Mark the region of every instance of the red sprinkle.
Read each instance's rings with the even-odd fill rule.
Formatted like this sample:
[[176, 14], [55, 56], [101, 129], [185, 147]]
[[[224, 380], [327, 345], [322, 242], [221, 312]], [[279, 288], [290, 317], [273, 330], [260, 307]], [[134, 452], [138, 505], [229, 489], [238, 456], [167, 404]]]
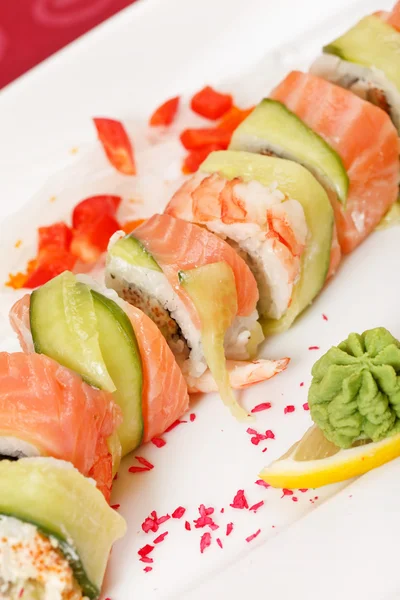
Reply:
[[196, 414], [195, 413], [191, 413], [189, 419], [190, 417], [190, 421], [192, 422], [195, 421], [196, 417]]
[[322, 316], [323, 320], [328, 321], [328, 318], [326, 314], [322, 314]]
[[139, 456], [135, 456], [136, 460], [143, 465], [145, 466], [141, 467], [137, 467], [133, 466], [129, 468], [129, 472], [134, 473], [142, 472], [152, 470], [154, 467], [154, 465], [148, 461], [143, 457]]
[[146, 518], [142, 524], [142, 530], [147, 534], [150, 530], [154, 533], [158, 531], [160, 525], [171, 518], [169, 514], [159, 517], [158, 518], [156, 511], [152, 511], [149, 517]]
[[224, 513], [224, 508], [221, 508], [220, 512], [223, 513]]
[[199, 518], [194, 520], [195, 528], [202, 528], [208, 525], [210, 528], [215, 529], [219, 527], [214, 523], [213, 519], [209, 515], [214, 514], [214, 507], [210, 507], [206, 508], [204, 504], [201, 504], [198, 509], [200, 514]]
[[154, 548], [154, 546], [147, 544], [145, 546], [138, 550], [138, 553], [141, 558], [147, 557], [153, 550]]
[[295, 411], [295, 406], [291, 405], [289, 405], [284, 408], [284, 414], [286, 414], [291, 413]]
[[301, 382], [300, 385], [300, 387], [303, 387], [304, 386], [304, 382]]
[[216, 541], [219, 547], [222, 549], [223, 547], [222, 540], [221, 542], [220, 538], [217, 538]]
[[255, 406], [251, 411], [251, 413], [255, 413], [263, 411], [271, 408], [271, 403], [267, 402], [263, 403], [261, 403]]
[[202, 536], [200, 540], [200, 549], [201, 553], [203, 553], [205, 549], [211, 545], [211, 535], [209, 532], [205, 532]]
[[150, 441], [158, 448], [160, 448], [166, 445], [166, 441], [161, 438], [154, 438]]
[[264, 501], [263, 500], [253, 505], [249, 508], [250, 511], [254, 511], [255, 512], [261, 507], [264, 505]]
[[148, 566], [143, 569], [145, 573], [152, 571], [152, 567]]
[[120, 508], [120, 504], [113, 504], [115, 505], [111, 505], [111, 508], [115, 510], [119, 509]]
[[289, 489], [284, 488], [283, 490], [282, 488], [283, 495], [280, 497], [283, 498], [285, 496], [291, 496], [293, 495], [293, 491]]
[[275, 439], [275, 435], [271, 430], [267, 430], [265, 433], [267, 439]]
[[321, 348], [318, 346], [311, 346], [307, 349], [312, 350], [318, 350]]
[[306, 411], [307, 411], [311, 410], [309, 409], [309, 405], [308, 403], [304, 403], [303, 405], [303, 409]]
[[154, 539], [153, 543], [156, 544], [157, 544], [163, 541], [168, 534], [169, 532], [167, 531], [165, 532]]
[[229, 536], [232, 531], [234, 526], [232, 522], [231, 522], [227, 524], [226, 531], [226, 536]]
[[293, 495], [292, 500], [293, 502], [297, 502], [298, 500], [298, 498], [294, 496]]
[[172, 514], [172, 518], [177, 519], [179, 519], [185, 514], [186, 510], [184, 507], [180, 506], [174, 510]]
[[298, 490], [301, 491], [299, 492], [306, 493], [308, 490], [308, 488], [303, 488]]
[[191, 530], [191, 526], [189, 522], [187, 521], [185, 521], [185, 528], [188, 532], [189, 531]]
[[269, 488], [270, 486], [271, 485], [261, 479], [255, 481], [255, 484], [265, 488]]
[[246, 538], [246, 542], [248, 542], [248, 543], [255, 539], [260, 533], [261, 531], [261, 529], [258, 529], [255, 533], [251, 535]]
[[262, 451], [262, 453], [265, 453], [268, 449], [265, 447]]
[[246, 498], [244, 494], [244, 490], [238, 490], [230, 506], [237, 509], [247, 509], [248, 507], [248, 503]]
[[147, 556], [143, 556], [145, 557], [141, 557], [139, 560], [144, 563], [150, 563], [150, 564], [154, 562], [155, 561], [151, 558]]
[[187, 423], [187, 421], [178, 419], [172, 423], [165, 431], [166, 433], [171, 431], [172, 430], [180, 424], [183, 423]]
[[249, 428], [245, 431], [250, 435], [252, 435], [251, 440], [250, 440], [252, 444], [257, 445], [259, 444], [259, 442], [267, 439], [267, 436], [264, 434], [262, 434], [251, 428]]

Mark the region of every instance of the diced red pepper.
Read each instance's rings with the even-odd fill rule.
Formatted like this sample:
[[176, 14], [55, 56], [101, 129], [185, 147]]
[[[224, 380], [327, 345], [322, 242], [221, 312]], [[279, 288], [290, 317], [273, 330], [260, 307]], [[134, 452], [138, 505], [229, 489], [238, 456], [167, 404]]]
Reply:
[[88, 223], [73, 232], [73, 237], [71, 245], [71, 252], [83, 262], [88, 263], [94, 263], [106, 249], [110, 238], [120, 227], [118, 222], [110, 215], [104, 214], [101, 215], [91, 223]]
[[73, 210], [72, 219], [72, 224], [74, 229], [79, 229], [84, 224], [93, 222], [93, 220], [104, 214], [114, 217], [122, 201], [121, 197], [114, 195], [97, 195], [85, 199], [78, 203]]
[[38, 246], [39, 252], [49, 246], [54, 246], [68, 251], [72, 237], [72, 230], [63, 222], [58, 222], [48, 226], [38, 228]]
[[244, 110], [240, 109], [233, 105], [232, 107], [223, 117], [219, 123], [217, 127], [226, 131], [233, 133], [236, 128], [241, 124], [244, 119], [253, 111], [254, 107], [249, 108]]
[[187, 129], [182, 132], [180, 136], [180, 139], [184, 147], [189, 150], [193, 150], [214, 144], [218, 144], [223, 149], [227, 148], [231, 139], [231, 132], [225, 131], [224, 129], [214, 128], [201, 128], [199, 129]]
[[216, 151], [223, 149], [222, 147], [217, 144], [212, 144], [196, 150], [193, 150], [188, 154], [184, 160], [182, 168], [182, 172], [185, 174], [190, 174], [196, 172], [200, 166], [211, 152]]
[[150, 126], [166, 126], [170, 125], [173, 121], [177, 113], [179, 105], [180, 99], [179, 95], [168, 100], [156, 109], [152, 115], [149, 121]]
[[122, 123], [119, 121], [106, 118], [94, 118], [93, 120], [96, 127], [99, 139], [102, 144], [107, 157], [112, 165], [120, 172], [127, 175], [136, 175], [136, 169], [132, 144]]
[[28, 276], [23, 286], [26, 288], [32, 289], [44, 284], [61, 273], [67, 270], [72, 270], [76, 261], [76, 257], [64, 249], [53, 246], [49, 246], [42, 249], [39, 253], [35, 267]]
[[127, 234], [131, 233], [131, 232], [144, 222], [145, 222], [145, 219], [136, 219], [138, 220], [134, 220], [128, 221], [121, 225], [121, 229]]
[[209, 86], [207, 86], [194, 95], [191, 101], [191, 107], [194, 112], [206, 118], [213, 120], [219, 119], [221, 117], [232, 107], [233, 103], [232, 96], [229, 94], [223, 94], [215, 90]]

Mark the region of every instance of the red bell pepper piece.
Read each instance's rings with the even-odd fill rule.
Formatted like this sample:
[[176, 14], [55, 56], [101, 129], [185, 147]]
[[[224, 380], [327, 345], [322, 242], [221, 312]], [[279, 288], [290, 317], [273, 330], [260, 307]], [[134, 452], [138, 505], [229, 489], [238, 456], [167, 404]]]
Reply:
[[179, 105], [180, 100], [179, 96], [168, 100], [155, 110], [151, 117], [149, 121], [150, 126], [165, 126], [170, 125], [173, 121], [176, 115]]
[[199, 129], [187, 129], [182, 132], [180, 136], [181, 142], [186, 149], [191, 150], [195, 150], [213, 144], [218, 144], [221, 149], [226, 149], [230, 142], [231, 136], [231, 132], [228, 132], [222, 129], [214, 128], [203, 128]]
[[88, 263], [94, 263], [107, 248], [110, 236], [121, 227], [114, 217], [108, 214], [101, 214], [94, 220], [85, 224], [78, 229], [74, 230], [71, 246], [71, 252], [83, 262]]
[[194, 112], [204, 117], [212, 120], [216, 120], [220, 118], [232, 107], [233, 103], [232, 96], [228, 94], [223, 94], [218, 92], [209, 86], [207, 86], [194, 95], [191, 101], [191, 107]]
[[76, 261], [76, 257], [64, 249], [53, 246], [47, 246], [40, 251], [35, 265], [32, 265], [34, 269], [28, 269], [28, 275], [22, 287], [32, 289], [42, 285], [63, 272], [67, 270], [72, 270]]
[[189, 153], [184, 160], [182, 168], [182, 172], [185, 174], [190, 174], [196, 172], [200, 166], [211, 152], [216, 151], [223, 149], [220, 145], [216, 144], [210, 144], [199, 149], [193, 150]]
[[237, 106], [233, 106], [222, 118], [217, 127], [226, 131], [233, 133], [234, 131], [249, 114], [253, 111], [254, 107], [247, 109], [242, 110], [236, 107]]
[[97, 195], [85, 199], [75, 206], [72, 216], [73, 229], [79, 229], [88, 223], [91, 223], [101, 215], [106, 214], [110, 216], [115, 217], [117, 211], [121, 203], [122, 199], [121, 197], [113, 195]]
[[134, 159], [133, 148], [126, 131], [124, 127], [120, 121], [104, 118], [95, 118], [93, 119], [98, 135], [99, 139], [102, 144], [107, 157], [112, 165], [120, 172], [127, 175], [136, 175], [136, 168]]
[[68, 250], [72, 239], [72, 230], [63, 222], [58, 222], [48, 226], [38, 228], [38, 246], [39, 252], [45, 248], [50, 246], [54, 246], [61, 249]]

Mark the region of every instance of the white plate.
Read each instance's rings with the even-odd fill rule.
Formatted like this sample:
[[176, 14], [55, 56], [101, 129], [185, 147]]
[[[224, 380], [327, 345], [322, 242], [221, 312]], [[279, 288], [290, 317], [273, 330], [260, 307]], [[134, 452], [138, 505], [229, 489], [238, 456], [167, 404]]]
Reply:
[[[262, 353], [267, 357], [291, 356], [291, 363], [286, 373], [243, 393], [241, 399], [247, 408], [269, 400], [273, 408], [257, 415], [256, 430], [273, 429], [276, 439], [254, 447], [244, 425], [234, 422], [215, 395], [204, 397], [190, 408], [197, 418], [164, 435], [167, 445], [159, 450], [150, 444], [137, 451], [156, 465], [152, 471], [139, 476], [127, 473], [135, 458], [124, 460], [112, 499], [128, 522], [128, 535], [113, 548], [104, 595], [114, 600], [172, 598], [176, 599], [260, 597], [283, 599], [293, 597], [315, 599], [398, 598], [396, 538], [400, 538], [400, 519], [397, 514], [400, 467], [399, 460], [354, 482], [303, 493], [282, 497], [280, 492], [253, 484], [262, 466], [282, 454], [310, 425], [309, 413], [304, 410], [312, 363], [332, 345], [346, 337], [349, 332], [384, 325], [399, 337], [397, 264], [398, 229], [374, 233], [343, 265], [334, 280], [289, 332], [269, 341]], [[127, 198], [138, 190], [110, 169], [94, 139], [91, 116], [101, 115], [124, 119], [138, 136], [142, 135], [133, 119], [146, 118], [155, 106], [175, 93], [189, 93], [206, 83], [223, 83], [245, 102], [258, 99], [291, 68], [305, 68], [321, 46], [364, 14], [391, 3], [367, 1], [347, 6], [347, 0], [320, 3], [315, 0], [280, 0], [276, 5], [260, 0], [163, 0], [147, 0], [127, 9], [5, 89], [0, 96], [0, 223], [1, 281], [33, 252], [35, 226], [68, 216], [68, 208], [90, 193], [116, 190]], [[165, 151], [155, 158], [151, 150], [151, 160], [141, 152], [138, 165], [146, 175], [145, 206], [135, 207], [138, 216], [162, 209], [167, 199], [163, 188], [150, 182], [157, 170], [173, 178], [177, 172], [176, 164], [165, 160]], [[213, 545], [200, 555], [199, 540], [206, 529], [194, 529], [200, 503], [216, 508], [213, 517], [220, 528], [212, 533]], [[183, 519], [167, 521], [156, 534], [144, 534], [140, 524], [153, 509], [162, 515], [181, 505], [187, 509]], [[0, 307], [0, 349], [17, 350], [7, 322], [8, 307], [18, 295], [2, 289]], [[153, 571], [145, 573], [136, 551], [168, 529], [168, 537], [153, 550]], [[250, 505], [264, 499], [265, 504], [256, 514], [228, 507], [238, 489], [244, 489]], [[262, 533], [248, 544], [245, 538], [260, 528]], [[228, 538], [225, 534], [227, 522], [234, 522], [234, 530]], [[295, 413], [283, 414], [286, 405], [295, 405]], [[16, 239], [24, 240], [21, 249], [14, 249]], [[190, 533], [183, 528], [186, 519], [192, 524]], [[217, 536], [223, 542], [223, 551], [216, 543]]]

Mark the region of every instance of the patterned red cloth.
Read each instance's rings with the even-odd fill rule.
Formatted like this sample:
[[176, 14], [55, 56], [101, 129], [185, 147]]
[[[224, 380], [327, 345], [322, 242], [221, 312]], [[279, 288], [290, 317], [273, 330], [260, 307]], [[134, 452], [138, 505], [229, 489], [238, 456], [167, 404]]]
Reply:
[[0, 88], [4, 86], [61, 48], [122, 9], [133, 3], [136, 0], [0, 0]]

